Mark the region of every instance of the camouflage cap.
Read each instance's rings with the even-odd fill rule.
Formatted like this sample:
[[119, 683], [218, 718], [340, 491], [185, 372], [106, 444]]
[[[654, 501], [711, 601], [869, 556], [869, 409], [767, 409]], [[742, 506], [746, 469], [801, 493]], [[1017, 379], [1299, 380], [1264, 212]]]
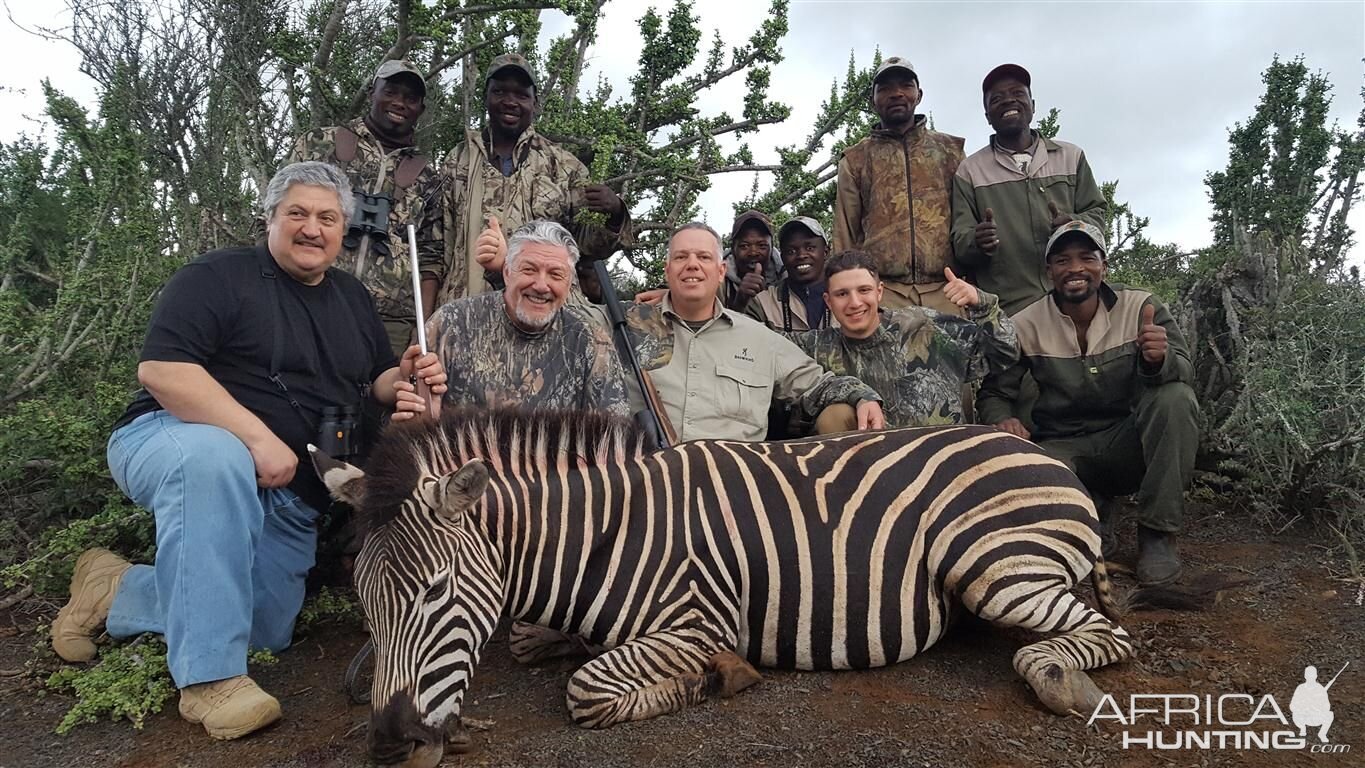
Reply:
[[426, 93], [426, 85], [423, 73], [409, 61], [396, 59], [391, 59], [382, 62], [376, 71], [372, 82], [383, 79], [387, 80], [400, 75], [411, 75], [416, 81], [424, 97]]
[[521, 72], [529, 79], [533, 87], [537, 87], [537, 81], [528, 60], [520, 54], [514, 53], [505, 53], [494, 58], [490, 63], [485, 79], [485, 83], [490, 80], [502, 70], [510, 68]]
[[792, 218], [782, 225], [778, 233], [778, 238], [779, 242], [785, 237], [794, 229], [798, 227], [803, 227], [812, 234], [822, 239], [828, 244], [828, 238], [819, 222], [810, 217], [802, 216], [798, 216]]
[[1079, 220], [1073, 219], [1055, 230], [1047, 242], [1045, 253], [1045, 259], [1053, 253], [1058, 243], [1069, 235], [1076, 234], [1089, 240], [1103, 255], [1107, 255], [1104, 233], [1095, 225]]
[[1011, 77], [1018, 80], [1025, 86], [1031, 88], [1031, 76], [1025, 68], [1017, 64], [1007, 63], [993, 68], [984, 78], [982, 84], [983, 95], [988, 93], [992, 85], [999, 80], [1007, 77]]
[[873, 79], [874, 84], [880, 80], [884, 74], [894, 70], [900, 70], [906, 72], [918, 82], [918, 77], [913, 65], [907, 59], [893, 55], [892, 57], [885, 59], [875, 72]]
[[732, 227], [731, 236], [732, 241], [748, 224], [755, 223], [768, 233], [770, 237], [773, 232], [773, 226], [770, 217], [760, 211], [751, 209], [741, 214], [735, 219]]

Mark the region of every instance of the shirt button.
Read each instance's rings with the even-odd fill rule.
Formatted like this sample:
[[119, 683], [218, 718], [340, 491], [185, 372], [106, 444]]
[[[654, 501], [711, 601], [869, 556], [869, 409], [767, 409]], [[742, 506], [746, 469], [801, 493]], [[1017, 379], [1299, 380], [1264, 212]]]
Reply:
[[694, 394], [696, 394], [692, 392], [688, 392], [687, 395], [689, 398], [694, 397]]
[[1096, 367], [1090, 367], [1088, 371], [1092, 374], [1098, 374], [1100, 370]]

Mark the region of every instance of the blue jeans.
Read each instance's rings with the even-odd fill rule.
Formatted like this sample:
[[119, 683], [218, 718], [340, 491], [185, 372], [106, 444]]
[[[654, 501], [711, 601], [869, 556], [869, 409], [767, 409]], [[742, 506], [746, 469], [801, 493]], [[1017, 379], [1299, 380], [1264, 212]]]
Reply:
[[245, 674], [248, 647], [281, 651], [290, 644], [294, 622], [304, 599], [305, 577], [314, 562], [316, 546], [315, 511], [289, 490], [257, 488], [253, 459], [245, 445], [232, 433], [215, 426], [183, 422], [163, 410], [143, 415], [112, 433], [107, 445], [108, 462], [115, 482], [136, 503], [154, 512], [157, 549], [155, 565], [135, 565], [125, 573], [111, 607], [106, 627], [112, 637], [131, 637], [147, 631], [165, 635], [170, 673], [179, 688]]

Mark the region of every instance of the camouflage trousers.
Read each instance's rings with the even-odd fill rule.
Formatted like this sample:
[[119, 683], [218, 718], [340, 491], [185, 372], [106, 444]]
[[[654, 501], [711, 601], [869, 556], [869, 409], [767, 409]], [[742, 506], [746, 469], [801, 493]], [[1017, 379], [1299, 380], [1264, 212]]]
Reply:
[[416, 343], [415, 332], [415, 321], [411, 318], [401, 318], [381, 317], [394, 355], [400, 358], [409, 345]]
[[964, 313], [959, 307], [945, 297], [943, 290], [946, 283], [942, 282], [932, 283], [907, 283], [883, 278], [884, 291], [880, 307], [884, 309], [903, 309], [911, 306], [928, 308], [947, 314], [961, 317]]

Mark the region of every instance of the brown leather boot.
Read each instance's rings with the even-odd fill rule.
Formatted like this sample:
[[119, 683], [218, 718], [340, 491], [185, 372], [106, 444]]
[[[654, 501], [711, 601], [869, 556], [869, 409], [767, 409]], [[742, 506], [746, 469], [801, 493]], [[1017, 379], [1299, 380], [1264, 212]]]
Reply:
[[1167, 584], [1177, 579], [1182, 571], [1182, 566], [1177, 550], [1174, 533], [1158, 531], [1139, 525], [1138, 534], [1139, 554], [1136, 569], [1137, 578], [1140, 584], [1148, 586], [1158, 586]]
[[96, 548], [85, 551], [78, 559], [71, 580], [69, 601], [59, 612], [51, 626], [51, 635], [54, 651], [67, 662], [83, 662], [93, 660], [96, 655], [96, 648], [92, 638], [105, 622], [122, 577], [131, 564], [107, 549]]
[[204, 684], [191, 685], [181, 689], [179, 712], [184, 719], [192, 723], [202, 724], [212, 738], [223, 740], [239, 738], [279, 720], [282, 714], [279, 701], [262, 690], [249, 676], [242, 675]]

